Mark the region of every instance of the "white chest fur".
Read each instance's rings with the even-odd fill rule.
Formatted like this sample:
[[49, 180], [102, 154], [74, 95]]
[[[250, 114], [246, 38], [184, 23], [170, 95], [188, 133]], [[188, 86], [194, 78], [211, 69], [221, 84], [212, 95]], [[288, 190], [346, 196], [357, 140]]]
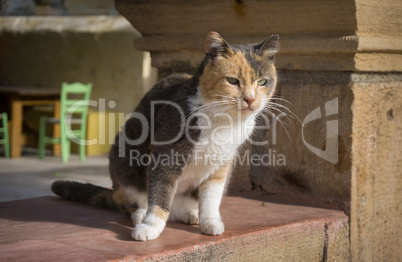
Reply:
[[255, 124], [255, 115], [253, 117], [239, 121], [227, 118], [219, 118], [211, 119], [210, 121], [202, 118], [198, 120], [198, 126], [202, 127], [199, 139], [195, 146], [191, 160], [184, 170], [178, 182], [178, 186], [177, 193], [181, 193], [185, 192], [189, 189], [198, 187], [201, 183], [218, 169], [222, 165], [229, 162], [232, 158], [236, 156], [238, 148], [250, 137]]

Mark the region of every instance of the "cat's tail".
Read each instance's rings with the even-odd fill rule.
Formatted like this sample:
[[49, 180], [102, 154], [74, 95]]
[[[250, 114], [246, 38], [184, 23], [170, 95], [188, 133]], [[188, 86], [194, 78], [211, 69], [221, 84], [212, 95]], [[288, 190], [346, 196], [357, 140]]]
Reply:
[[63, 181], [59, 180], [61, 181], [56, 181], [52, 184], [51, 189], [55, 194], [59, 196], [68, 200], [79, 202], [96, 206], [114, 209], [119, 209], [113, 200], [113, 190], [90, 184], [85, 184], [77, 182], [67, 181]]

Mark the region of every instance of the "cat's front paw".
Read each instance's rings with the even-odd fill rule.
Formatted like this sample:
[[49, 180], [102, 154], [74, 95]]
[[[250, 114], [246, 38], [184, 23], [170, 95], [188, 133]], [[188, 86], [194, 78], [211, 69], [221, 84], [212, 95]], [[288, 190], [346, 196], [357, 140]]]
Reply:
[[139, 209], [137, 210], [131, 214], [131, 218], [133, 222], [133, 225], [136, 226], [138, 224], [142, 223], [143, 220], [146, 215], [147, 211], [147, 209]]
[[132, 233], [132, 238], [138, 241], [147, 241], [155, 239], [159, 237], [160, 233], [157, 227], [153, 226], [143, 223], [136, 225]]
[[208, 219], [204, 221], [201, 221], [200, 226], [201, 232], [208, 235], [219, 235], [223, 233], [224, 231], [224, 225], [222, 221], [218, 219]]

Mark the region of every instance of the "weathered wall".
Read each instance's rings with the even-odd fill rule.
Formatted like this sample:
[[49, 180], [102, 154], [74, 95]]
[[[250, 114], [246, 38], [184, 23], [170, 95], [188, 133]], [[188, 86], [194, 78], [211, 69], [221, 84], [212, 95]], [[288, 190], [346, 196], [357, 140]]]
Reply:
[[352, 171], [352, 198], [351, 221], [351, 247], [353, 261], [402, 261], [402, 239], [401, 235], [402, 229], [402, 147], [402, 74], [391, 74], [387, 75], [355, 76], [357, 82], [352, 87], [355, 98], [352, 109], [354, 113], [353, 126]]
[[54, 88], [60, 88], [62, 82], [93, 82], [93, 91], [90, 99], [97, 101], [101, 98], [106, 98], [106, 103], [112, 100], [116, 102], [115, 108], [105, 108], [127, 113], [132, 111], [146, 90], [150, 88], [156, 79], [155, 69], [150, 69], [150, 60], [147, 53], [135, 50], [133, 46], [133, 39], [141, 36], [128, 23], [123, 17], [91, 16], [91, 17], [2, 17], [0, 24], [0, 82], [17, 85], [38, 86]]
[[[268, 165], [252, 165], [250, 174], [252, 181], [266, 191], [271, 193], [286, 192], [294, 192], [306, 194], [324, 199], [329, 203], [340, 207], [348, 213], [349, 208], [351, 175], [351, 162], [350, 157], [352, 141], [351, 132], [352, 113], [351, 108], [353, 97], [350, 87], [350, 73], [340, 72], [311, 72], [280, 71], [280, 81], [276, 93], [279, 98], [286, 99], [289, 103], [280, 103], [284, 107], [277, 107], [281, 111], [287, 113], [286, 117], [277, 110], [270, 110], [279, 116], [279, 120], [270, 119], [268, 131], [262, 129], [258, 135], [259, 142], [264, 140], [270, 142], [263, 146], [253, 146], [253, 154], [271, 154], [272, 162]], [[315, 119], [308, 121], [308, 115], [317, 112]], [[282, 156], [286, 162], [283, 166], [278, 160]], [[282, 102], [274, 98], [272, 102]], [[288, 110], [294, 112], [289, 114]]]
[[[87, 154], [106, 154], [119, 128], [109, 129], [101, 115], [109, 116], [108, 112], [121, 112], [125, 114], [131, 113], [146, 91], [150, 89], [157, 79], [157, 70], [151, 68], [149, 53], [135, 50], [133, 46], [133, 40], [141, 35], [121, 16], [99, 16], [59, 17], [0, 17], [0, 83], [12, 85], [46, 87], [60, 89], [62, 82], [92, 82], [93, 88], [91, 99], [95, 102], [95, 107], [90, 110], [87, 135], [88, 139], [97, 139], [97, 143], [87, 147]], [[33, 135], [27, 136], [29, 145], [35, 147], [37, 142], [39, 123], [39, 118], [47, 113], [44, 109], [32, 108], [25, 111], [26, 130]], [[117, 114], [111, 125], [118, 126], [119, 119]], [[0, 111], [7, 110], [7, 105], [1, 105]], [[111, 107], [108, 102], [114, 102]]]

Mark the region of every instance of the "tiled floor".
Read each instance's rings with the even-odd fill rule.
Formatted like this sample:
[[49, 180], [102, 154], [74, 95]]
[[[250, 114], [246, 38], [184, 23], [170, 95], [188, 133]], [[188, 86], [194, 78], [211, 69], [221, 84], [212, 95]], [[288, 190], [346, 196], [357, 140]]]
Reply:
[[[89, 206], [55, 197], [31, 198], [51, 195], [50, 186], [52, 182], [59, 179], [86, 182], [110, 188], [111, 183], [108, 173], [108, 160], [106, 156], [88, 157], [85, 162], [80, 162], [77, 156], [73, 156], [68, 164], [62, 164], [60, 157], [48, 157], [44, 160], [39, 160], [35, 154], [25, 154], [22, 158], [13, 160], [0, 157], [0, 234], [0, 261], [129, 261], [138, 260], [167, 261], [263, 261], [322, 261], [326, 256], [330, 261], [348, 261], [348, 219], [344, 212], [305, 205], [277, 202], [273, 195], [244, 197], [236, 196], [226, 196], [220, 209], [225, 226], [225, 234], [217, 236], [209, 236], [201, 234], [199, 227], [169, 222], [159, 238], [149, 242], [138, 242], [131, 239], [132, 223], [129, 217], [117, 211]], [[18, 199], [26, 199], [21, 201], [5, 202]], [[280, 201], [284, 202], [283, 197], [279, 196]]]
[[55, 197], [46, 197], [0, 203], [0, 261], [137, 261], [341, 261], [348, 261], [349, 248], [348, 241], [348, 218], [340, 211], [293, 205], [288, 205], [266, 202], [260, 200], [229, 196], [224, 198], [221, 208], [222, 219], [225, 224], [225, 232], [218, 236], [201, 235], [199, 226], [195, 226], [169, 222], [159, 238], [148, 242], [138, 242], [131, 239], [132, 224], [130, 217], [116, 211], [85, 205]]

